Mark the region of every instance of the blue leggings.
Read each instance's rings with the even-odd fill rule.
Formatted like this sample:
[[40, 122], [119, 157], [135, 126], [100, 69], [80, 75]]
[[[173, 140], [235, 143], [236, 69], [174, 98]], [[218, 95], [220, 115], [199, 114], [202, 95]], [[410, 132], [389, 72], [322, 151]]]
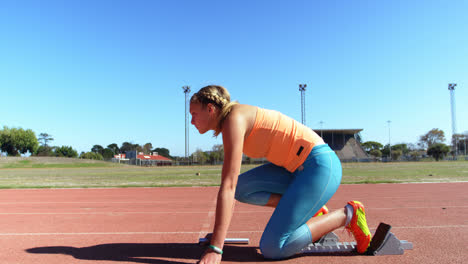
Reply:
[[265, 229], [260, 242], [260, 249], [264, 257], [272, 259], [281, 259], [289, 257], [297, 253], [303, 248], [312, 242], [312, 236], [306, 223], [334, 194], [338, 188], [341, 181], [342, 171], [340, 160], [327, 144], [315, 146], [303, 164], [304, 170], [292, 173], [283, 168], [270, 163], [255, 168], [240, 175], [238, 180], [235, 197], [240, 202], [257, 205], [266, 205], [272, 193], [281, 194], [282, 197]]

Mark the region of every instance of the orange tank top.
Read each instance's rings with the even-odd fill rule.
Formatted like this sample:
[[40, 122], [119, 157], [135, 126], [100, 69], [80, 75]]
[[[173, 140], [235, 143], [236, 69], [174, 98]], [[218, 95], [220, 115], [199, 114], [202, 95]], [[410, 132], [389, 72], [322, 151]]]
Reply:
[[255, 122], [251, 132], [244, 143], [243, 150], [244, 154], [252, 158], [261, 158], [265, 157], [274, 164], [285, 168], [292, 173], [303, 163], [315, 145], [324, 144], [323, 139], [311, 129], [298, 122], [291, 118], [276, 111], [258, 108]]

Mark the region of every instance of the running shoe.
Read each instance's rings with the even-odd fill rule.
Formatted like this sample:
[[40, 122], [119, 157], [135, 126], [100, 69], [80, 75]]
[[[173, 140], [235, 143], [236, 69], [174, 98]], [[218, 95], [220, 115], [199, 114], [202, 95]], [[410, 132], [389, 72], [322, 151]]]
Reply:
[[349, 224], [345, 227], [348, 231], [348, 232], [352, 233], [357, 243], [356, 250], [357, 248], [358, 253], [365, 253], [370, 244], [371, 240], [371, 234], [368, 227], [365, 215], [365, 210], [363, 204], [357, 201], [351, 201], [347, 203], [352, 206], [354, 210], [354, 213], [352, 219]]
[[321, 215], [328, 214], [329, 212], [329, 210], [325, 204], [313, 217], [316, 217]]

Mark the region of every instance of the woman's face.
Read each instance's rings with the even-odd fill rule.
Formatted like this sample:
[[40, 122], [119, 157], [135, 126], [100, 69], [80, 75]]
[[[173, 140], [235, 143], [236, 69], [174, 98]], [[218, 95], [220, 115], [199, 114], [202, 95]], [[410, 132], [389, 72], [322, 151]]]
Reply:
[[216, 110], [214, 106], [210, 104], [209, 104], [205, 107], [203, 107], [203, 105], [199, 103], [190, 103], [190, 114], [192, 115], [191, 124], [193, 124], [198, 130], [200, 134], [203, 134], [210, 130], [214, 130], [216, 126]]

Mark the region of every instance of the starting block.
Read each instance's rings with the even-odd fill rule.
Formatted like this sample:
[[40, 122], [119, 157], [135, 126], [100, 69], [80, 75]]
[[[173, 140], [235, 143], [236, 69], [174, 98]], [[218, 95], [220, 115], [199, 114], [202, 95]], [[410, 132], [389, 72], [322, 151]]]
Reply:
[[401, 240], [397, 239], [395, 235], [390, 232], [391, 226], [384, 223], [380, 223], [376, 231], [368, 249], [366, 254], [371, 255], [400, 255], [404, 254], [404, 250], [409, 250], [413, 249], [413, 244], [405, 240]]
[[[413, 244], [405, 240], [398, 240], [394, 234], [390, 232], [391, 226], [384, 223], [380, 223], [372, 239], [369, 247], [365, 254], [370, 255], [400, 255], [404, 254], [404, 250], [409, 250], [413, 249]], [[347, 252], [352, 252], [356, 250], [356, 242], [338, 242], [339, 240], [338, 236], [332, 232], [323, 237], [315, 243], [312, 243], [300, 251], [299, 253], [324, 253]]]
[[[226, 238], [224, 242], [226, 244], [249, 244], [249, 238]], [[209, 233], [203, 238], [199, 238], [199, 240], [198, 244], [201, 245], [207, 245], [210, 243], [212, 235], [213, 234]]]

